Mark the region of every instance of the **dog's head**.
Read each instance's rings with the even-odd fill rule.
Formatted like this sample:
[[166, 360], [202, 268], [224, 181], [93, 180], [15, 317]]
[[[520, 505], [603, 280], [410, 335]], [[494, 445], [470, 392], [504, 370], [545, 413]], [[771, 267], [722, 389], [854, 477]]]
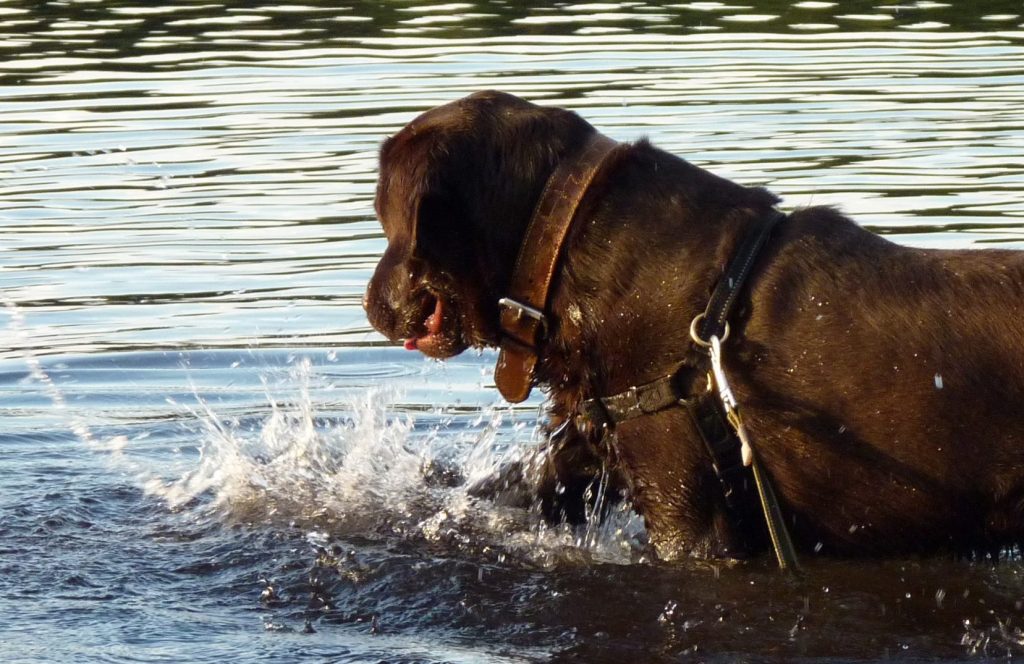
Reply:
[[561, 157], [580, 145], [594, 129], [574, 113], [556, 108], [540, 107], [513, 96], [496, 92], [482, 92], [428, 111], [385, 141], [380, 151], [380, 170], [374, 206], [389, 243], [368, 286], [364, 304], [371, 324], [384, 335], [438, 359], [453, 356], [472, 346], [495, 346], [499, 342], [497, 300], [504, 295], [525, 229], [548, 177]]

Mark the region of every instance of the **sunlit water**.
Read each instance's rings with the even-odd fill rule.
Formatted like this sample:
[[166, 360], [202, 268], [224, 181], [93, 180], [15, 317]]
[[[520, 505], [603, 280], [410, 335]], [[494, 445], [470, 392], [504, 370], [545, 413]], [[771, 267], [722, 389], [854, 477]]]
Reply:
[[767, 186], [785, 198], [784, 207], [834, 203], [869, 227], [902, 243], [937, 247], [1024, 246], [1024, 6], [1019, 2], [768, 2], [597, 3], [529, 6], [504, 2], [343, 4], [306, 0], [301, 3], [0, 2], [0, 649], [3, 661], [167, 661], [512, 662], [575, 659], [586, 662], [968, 660], [1024, 655], [1024, 581], [1020, 562], [808, 560], [805, 579], [784, 579], [764, 560], [737, 565], [651, 562], [641, 523], [627, 511], [581, 529], [545, 528], [534, 512], [472, 497], [465, 487], [526, 453], [535, 438], [540, 400], [511, 408], [493, 390], [490, 352], [436, 364], [391, 346], [370, 330], [358, 302], [384, 242], [371, 210], [377, 145], [420, 111], [481, 88], [496, 88], [575, 109], [617, 140], [650, 137], [656, 144], [745, 184]]

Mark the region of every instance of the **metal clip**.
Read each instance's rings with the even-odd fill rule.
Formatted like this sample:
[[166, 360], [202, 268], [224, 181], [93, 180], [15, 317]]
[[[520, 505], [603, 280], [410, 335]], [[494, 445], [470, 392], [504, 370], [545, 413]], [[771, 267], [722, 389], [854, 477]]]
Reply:
[[741, 442], [741, 453], [744, 466], [750, 466], [753, 460], [753, 455], [748, 434], [743, 422], [739, 409], [739, 405], [728, 383], [722, 364], [722, 358], [721, 339], [716, 335], [712, 335], [710, 342], [710, 355], [713, 375], [720, 399], [725, 409], [727, 418]]

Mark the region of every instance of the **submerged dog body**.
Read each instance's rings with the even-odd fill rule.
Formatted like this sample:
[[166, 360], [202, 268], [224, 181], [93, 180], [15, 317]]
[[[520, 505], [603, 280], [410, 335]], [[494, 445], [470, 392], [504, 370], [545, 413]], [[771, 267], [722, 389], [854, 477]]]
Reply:
[[[845, 553], [880, 553], [991, 548], [1020, 542], [1024, 524], [1024, 252], [992, 250], [939, 251], [902, 247], [864, 230], [828, 206], [796, 210], [776, 229], [742, 293], [724, 350], [725, 367], [761, 463], [771, 477], [798, 547]], [[671, 408], [620, 423], [611, 436], [577, 417], [583, 400], [615, 394], [671, 373], [695, 350], [688, 332], [746, 233], [771, 211], [777, 199], [766, 191], [738, 186], [641, 141], [616, 147], [582, 201], [558, 262], [548, 307], [549, 325], [533, 378], [549, 392], [552, 423], [563, 425], [535, 486], [549, 516], [580, 519], [584, 489], [603, 470], [640, 513], [659, 556], [742, 555], [764, 545], [761, 531], [730, 519], [709, 457], [685, 409]], [[572, 158], [595, 129], [566, 110], [535, 106], [508, 94], [482, 92], [425, 113], [383, 144], [376, 205], [389, 245], [367, 290], [366, 308], [371, 323], [385, 335], [434, 357], [449, 357], [471, 346], [501, 346], [498, 300], [506, 294], [527, 225], [549, 178], [561, 160]], [[693, 375], [693, 392], [705, 376]]]

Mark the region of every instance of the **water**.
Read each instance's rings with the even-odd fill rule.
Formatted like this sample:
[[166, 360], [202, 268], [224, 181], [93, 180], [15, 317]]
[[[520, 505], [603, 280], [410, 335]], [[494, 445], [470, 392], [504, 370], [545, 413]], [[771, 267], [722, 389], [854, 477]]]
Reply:
[[358, 302], [384, 242], [371, 208], [379, 141], [424, 109], [486, 87], [576, 109], [606, 133], [622, 141], [642, 137], [745, 184], [765, 185], [785, 197], [785, 206], [834, 203], [877, 232], [914, 246], [1024, 246], [1024, 6], [1019, 2], [684, 2], [661, 6], [637, 1], [577, 4], [354, 2], [169, 3], [8, 1], [0, 3], [0, 646], [4, 661], [286, 661], [387, 662], [680, 661], [972, 661], [1024, 654], [1022, 564], [945, 560], [844, 561], [809, 559], [803, 580], [780, 577], [767, 559], [741, 565], [651, 562], [637, 518], [626, 512], [586, 531], [544, 528], [530, 510], [472, 499], [463, 487], [528, 448], [540, 401], [513, 408], [502, 403], [492, 385], [491, 352], [434, 364], [388, 344], [369, 328]]

